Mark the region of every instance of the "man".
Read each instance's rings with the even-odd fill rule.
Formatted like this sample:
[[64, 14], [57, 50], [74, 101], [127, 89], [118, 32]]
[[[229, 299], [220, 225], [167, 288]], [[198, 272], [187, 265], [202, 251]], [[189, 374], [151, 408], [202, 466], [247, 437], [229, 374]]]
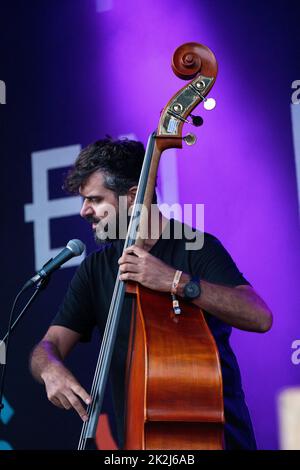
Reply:
[[[222, 369], [225, 416], [225, 443], [227, 449], [255, 449], [256, 445], [249, 414], [244, 399], [238, 365], [229, 343], [231, 326], [248, 331], [265, 332], [271, 328], [272, 315], [265, 303], [256, 293], [239, 271], [228, 253], [217, 239], [208, 233], [204, 233], [204, 245], [200, 250], [190, 251], [185, 249], [185, 239], [175, 239], [174, 232], [179, 223], [173, 220], [169, 221], [159, 213], [159, 235], [145, 240], [144, 248], [131, 247], [122, 255], [124, 240], [120, 239], [120, 229], [116, 216], [120, 210], [118, 197], [122, 195], [128, 209], [133, 205], [144, 156], [144, 149], [141, 143], [127, 140], [115, 141], [108, 138], [90, 145], [81, 151], [66, 181], [66, 188], [71, 192], [79, 192], [83, 198], [81, 214], [92, 225], [96, 238], [102, 245], [102, 249], [88, 256], [79, 267], [72, 280], [64, 300], [52, 324], [43, 339], [34, 349], [31, 359], [31, 369], [34, 377], [45, 385], [48, 398], [56, 406], [67, 409], [74, 408], [85, 422], [88, 418], [84, 404], [89, 404], [92, 399], [62, 362], [78, 341], [89, 341], [95, 325], [103, 332], [119, 264], [122, 281], [132, 280], [157, 291], [170, 292], [176, 271], [182, 271], [176, 293], [179, 299], [185, 296], [185, 287], [196, 275], [199, 289], [197, 297], [189, 300], [204, 310], [207, 322], [218, 346]], [[120, 447], [123, 443], [124, 391], [126, 356], [130, 322], [131, 302], [129, 298], [125, 298], [111, 369], [112, 391]], [[116, 231], [116, 240], [105, 239], [107, 228], [112, 223]], [[167, 240], [162, 235], [170, 228], [171, 239]], [[115, 208], [115, 214], [111, 215], [111, 208]]]

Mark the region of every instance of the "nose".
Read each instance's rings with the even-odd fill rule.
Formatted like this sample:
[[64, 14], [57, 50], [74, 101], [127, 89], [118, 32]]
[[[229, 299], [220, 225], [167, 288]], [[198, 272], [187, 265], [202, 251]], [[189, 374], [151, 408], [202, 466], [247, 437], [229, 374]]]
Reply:
[[80, 216], [84, 218], [93, 214], [93, 210], [92, 205], [87, 199], [84, 199], [81, 210], [80, 211]]

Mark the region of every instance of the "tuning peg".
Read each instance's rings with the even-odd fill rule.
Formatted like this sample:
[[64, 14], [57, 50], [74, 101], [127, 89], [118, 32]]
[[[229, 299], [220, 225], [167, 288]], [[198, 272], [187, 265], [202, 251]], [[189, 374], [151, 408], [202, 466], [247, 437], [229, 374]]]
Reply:
[[200, 116], [196, 116], [191, 114], [190, 117], [191, 115], [192, 120], [192, 124], [196, 127], [200, 127], [203, 123], [203, 118]]
[[204, 102], [204, 108], [207, 110], [213, 110], [216, 106], [216, 100], [214, 98], [210, 98], [206, 99], [205, 97]]
[[187, 135], [183, 137], [183, 139], [187, 145], [192, 146], [190, 145], [194, 145], [197, 139], [195, 135], [191, 133], [187, 134]]
[[207, 99], [201, 92], [201, 86], [202, 88], [201, 82], [197, 82], [196, 84], [196, 88], [195, 89], [197, 93], [204, 102], [204, 108], [207, 110], [211, 110], [215, 108], [216, 104], [216, 100], [213, 98], [209, 98]]
[[[182, 116], [178, 113], [179, 109], [179, 105], [174, 105], [173, 108], [173, 110], [171, 109], [168, 110], [168, 114], [169, 114], [182, 121], [183, 122], [193, 125], [196, 127], [198, 127], [202, 125], [203, 123], [203, 118], [200, 116], [196, 116], [191, 114], [192, 121], [188, 120]], [[203, 97], [203, 99], [207, 99], [205, 98]]]

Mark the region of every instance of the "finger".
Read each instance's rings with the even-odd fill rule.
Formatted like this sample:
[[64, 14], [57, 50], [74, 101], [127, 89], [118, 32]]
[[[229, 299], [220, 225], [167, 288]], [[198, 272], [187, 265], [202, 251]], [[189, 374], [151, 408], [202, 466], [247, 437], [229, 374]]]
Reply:
[[121, 264], [119, 268], [121, 273], [129, 272], [132, 273], [137, 273], [141, 270], [139, 270], [139, 266], [135, 264], [127, 263], [123, 263], [125, 264]]
[[120, 274], [119, 279], [123, 281], [130, 281], [128, 280], [139, 282], [139, 275], [134, 273], [127, 273], [129, 272]]
[[60, 400], [56, 397], [53, 397], [49, 399], [50, 402], [59, 408], [64, 409], [64, 407]]
[[68, 410], [72, 408], [72, 406], [65, 396], [61, 394], [60, 395], [59, 393], [58, 398], [64, 409]]
[[88, 405], [92, 402], [92, 398], [86, 391], [83, 387], [78, 384], [74, 384], [76, 385], [71, 386], [71, 390], [77, 395]]
[[124, 252], [127, 253], [132, 253], [139, 257], [141, 257], [148, 253], [147, 251], [135, 245], [132, 245], [132, 246], [125, 249]]
[[81, 402], [76, 396], [73, 392], [70, 391], [65, 394], [72, 407], [74, 408], [84, 422], [88, 420], [88, 416], [86, 411]]
[[133, 255], [134, 254], [124, 254], [118, 261], [119, 265], [125, 263], [137, 264], [139, 263], [139, 259], [138, 257]]

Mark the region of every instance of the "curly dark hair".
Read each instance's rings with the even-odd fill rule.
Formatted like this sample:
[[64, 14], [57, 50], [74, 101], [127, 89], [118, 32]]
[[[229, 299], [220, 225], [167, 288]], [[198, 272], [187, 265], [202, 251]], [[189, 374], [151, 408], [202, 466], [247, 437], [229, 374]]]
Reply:
[[[117, 196], [125, 195], [131, 187], [138, 184], [140, 174], [145, 154], [145, 148], [141, 142], [127, 139], [113, 140], [110, 136], [106, 136], [106, 138], [95, 142], [82, 149], [77, 158], [73, 167], [67, 175], [63, 188], [70, 193], [78, 193], [80, 186], [84, 185], [89, 176], [96, 171], [101, 171], [104, 175], [104, 183], [107, 188], [115, 192]], [[156, 194], [154, 194], [153, 202], [156, 203]]]

